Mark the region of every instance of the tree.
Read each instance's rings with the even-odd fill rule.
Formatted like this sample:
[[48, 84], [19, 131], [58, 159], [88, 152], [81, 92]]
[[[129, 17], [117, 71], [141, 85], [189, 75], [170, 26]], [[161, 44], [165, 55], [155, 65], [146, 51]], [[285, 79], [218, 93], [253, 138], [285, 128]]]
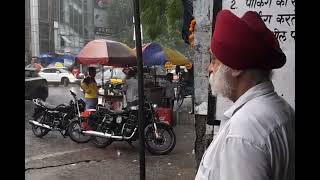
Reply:
[[183, 6], [181, 0], [140, 0], [141, 10], [141, 23], [143, 27], [144, 42], [149, 42], [153, 41], [157, 42], [163, 46], [173, 48], [178, 50], [184, 54], [188, 57], [190, 57], [190, 52], [187, 44], [186, 45], [181, 37], [181, 32], [183, 20]]
[[133, 37], [133, 24], [132, 20], [133, 14], [133, 6], [132, 1], [124, 0], [114, 0], [109, 4], [111, 5], [106, 8], [106, 10], [108, 14], [107, 16], [108, 26], [111, 30], [111, 35], [106, 37], [106, 38], [124, 43], [132, 47], [134, 46]]

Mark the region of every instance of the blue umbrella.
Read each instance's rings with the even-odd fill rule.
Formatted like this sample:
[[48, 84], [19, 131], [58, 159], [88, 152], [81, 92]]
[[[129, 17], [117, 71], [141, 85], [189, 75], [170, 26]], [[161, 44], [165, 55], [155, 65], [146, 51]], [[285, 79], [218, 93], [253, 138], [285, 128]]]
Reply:
[[143, 64], [146, 66], [163, 65], [164, 65], [166, 61], [166, 57], [165, 53], [163, 49], [159, 44], [155, 43], [150, 43], [146, 45], [145, 45], [142, 50]]
[[47, 53], [42, 53], [44, 54], [39, 54], [41, 55], [37, 56], [37, 58], [40, 62], [41, 63], [46, 64], [50, 64], [51, 63], [53, 58], [51, 54]]
[[65, 63], [65, 61], [69, 62], [69, 64], [72, 64], [75, 60], [75, 56], [66, 54], [67, 55], [53, 55], [49, 53], [45, 53], [41, 54], [37, 57], [41, 64], [48, 64], [46, 65], [58, 62], [63, 63]]

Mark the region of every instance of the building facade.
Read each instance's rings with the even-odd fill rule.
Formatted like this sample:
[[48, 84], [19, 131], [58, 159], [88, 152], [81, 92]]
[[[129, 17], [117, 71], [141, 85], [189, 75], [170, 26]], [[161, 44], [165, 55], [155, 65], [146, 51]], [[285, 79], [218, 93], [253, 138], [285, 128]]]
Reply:
[[67, 53], [75, 55], [79, 52], [84, 45], [91, 40], [100, 38], [120, 41], [133, 46], [133, 25], [132, 20], [133, 10], [131, 1], [121, 0], [113, 1], [115, 0], [25, 0], [25, 53], [26, 61], [30, 63], [31, 57], [49, 53]]
[[28, 60], [33, 56], [38, 56], [44, 53], [66, 53], [77, 54], [84, 45], [87, 42], [95, 38], [94, 27], [94, 0], [25, 0], [25, 56]]

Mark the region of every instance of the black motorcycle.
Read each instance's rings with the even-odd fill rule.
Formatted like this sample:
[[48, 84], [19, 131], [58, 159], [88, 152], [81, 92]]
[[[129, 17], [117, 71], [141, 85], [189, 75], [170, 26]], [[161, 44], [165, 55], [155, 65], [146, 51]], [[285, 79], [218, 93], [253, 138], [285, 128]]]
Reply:
[[107, 91], [107, 95], [120, 96], [124, 95], [123, 94], [124, 83], [111, 83], [111, 81], [109, 81], [105, 84], [105, 88]]
[[80, 112], [83, 112], [85, 108], [85, 102], [81, 99], [77, 99], [76, 94], [70, 90], [72, 97], [73, 95], [73, 100], [70, 100], [69, 104], [62, 104], [55, 106], [49, 104], [39, 99], [33, 99], [33, 103], [37, 106], [35, 107], [33, 116], [33, 120], [28, 120], [31, 125], [33, 134], [38, 137], [42, 137], [46, 135], [51, 130], [55, 131], [59, 131], [64, 138], [68, 135], [67, 130], [70, 123], [72, 119], [77, 118], [75, 117], [80, 116]]
[[[127, 141], [130, 145], [132, 141], [138, 140], [138, 114], [139, 106], [132, 106], [125, 109], [125, 110], [116, 112], [109, 109], [101, 106], [97, 106], [96, 113], [91, 114], [88, 118], [88, 123], [91, 129], [92, 130], [83, 130], [82, 133], [91, 136], [91, 140], [95, 145], [96, 147], [103, 148], [109, 145], [114, 141]], [[144, 127], [145, 143], [146, 147], [151, 154], [157, 155], [161, 155], [170, 153], [174, 149], [176, 142], [176, 137], [172, 127], [165, 123], [159, 121], [159, 119], [154, 111], [155, 105], [151, 103], [145, 103], [145, 123]], [[72, 126], [69, 126], [69, 134], [73, 132]]]

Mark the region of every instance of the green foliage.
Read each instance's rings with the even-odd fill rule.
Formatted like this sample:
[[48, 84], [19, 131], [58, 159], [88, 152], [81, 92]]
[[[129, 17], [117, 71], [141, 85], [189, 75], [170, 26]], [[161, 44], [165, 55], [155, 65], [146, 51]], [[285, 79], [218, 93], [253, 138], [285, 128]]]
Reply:
[[183, 8], [181, 0], [140, 0], [141, 10], [141, 17], [142, 23], [144, 30], [145, 35], [152, 40], [155, 40], [160, 37], [172, 36], [179, 35], [181, 30], [182, 22]]
[[132, 20], [133, 14], [133, 6], [132, 1], [128, 0], [113, 0], [110, 7], [109, 7], [105, 10], [108, 11], [108, 16], [107, 20], [110, 24], [110, 26], [112, 29], [112, 35], [109, 37], [106, 38], [122, 42], [132, 47], [134, 45], [133, 40], [133, 24]]
[[[183, 17], [183, 6], [181, 0], [140, 0], [140, 12], [141, 22], [143, 30], [143, 43], [156, 42], [165, 47], [168, 47], [179, 50], [182, 53], [188, 56], [189, 50], [189, 46], [184, 43], [181, 36], [181, 32]], [[134, 47], [133, 34], [133, 24], [132, 19], [134, 14], [133, 5], [133, 0], [113, 0], [111, 6], [107, 9], [109, 16], [108, 21], [109, 21], [114, 33], [110, 39], [120, 41], [127, 44], [131, 47]]]
[[181, 31], [183, 20], [183, 6], [181, 0], [140, 0], [141, 21], [143, 28], [144, 43], [149, 42], [156, 42], [160, 44], [165, 47], [168, 47], [179, 50], [182, 53], [188, 56], [189, 52], [189, 46], [185, 44], [182, 38]]

